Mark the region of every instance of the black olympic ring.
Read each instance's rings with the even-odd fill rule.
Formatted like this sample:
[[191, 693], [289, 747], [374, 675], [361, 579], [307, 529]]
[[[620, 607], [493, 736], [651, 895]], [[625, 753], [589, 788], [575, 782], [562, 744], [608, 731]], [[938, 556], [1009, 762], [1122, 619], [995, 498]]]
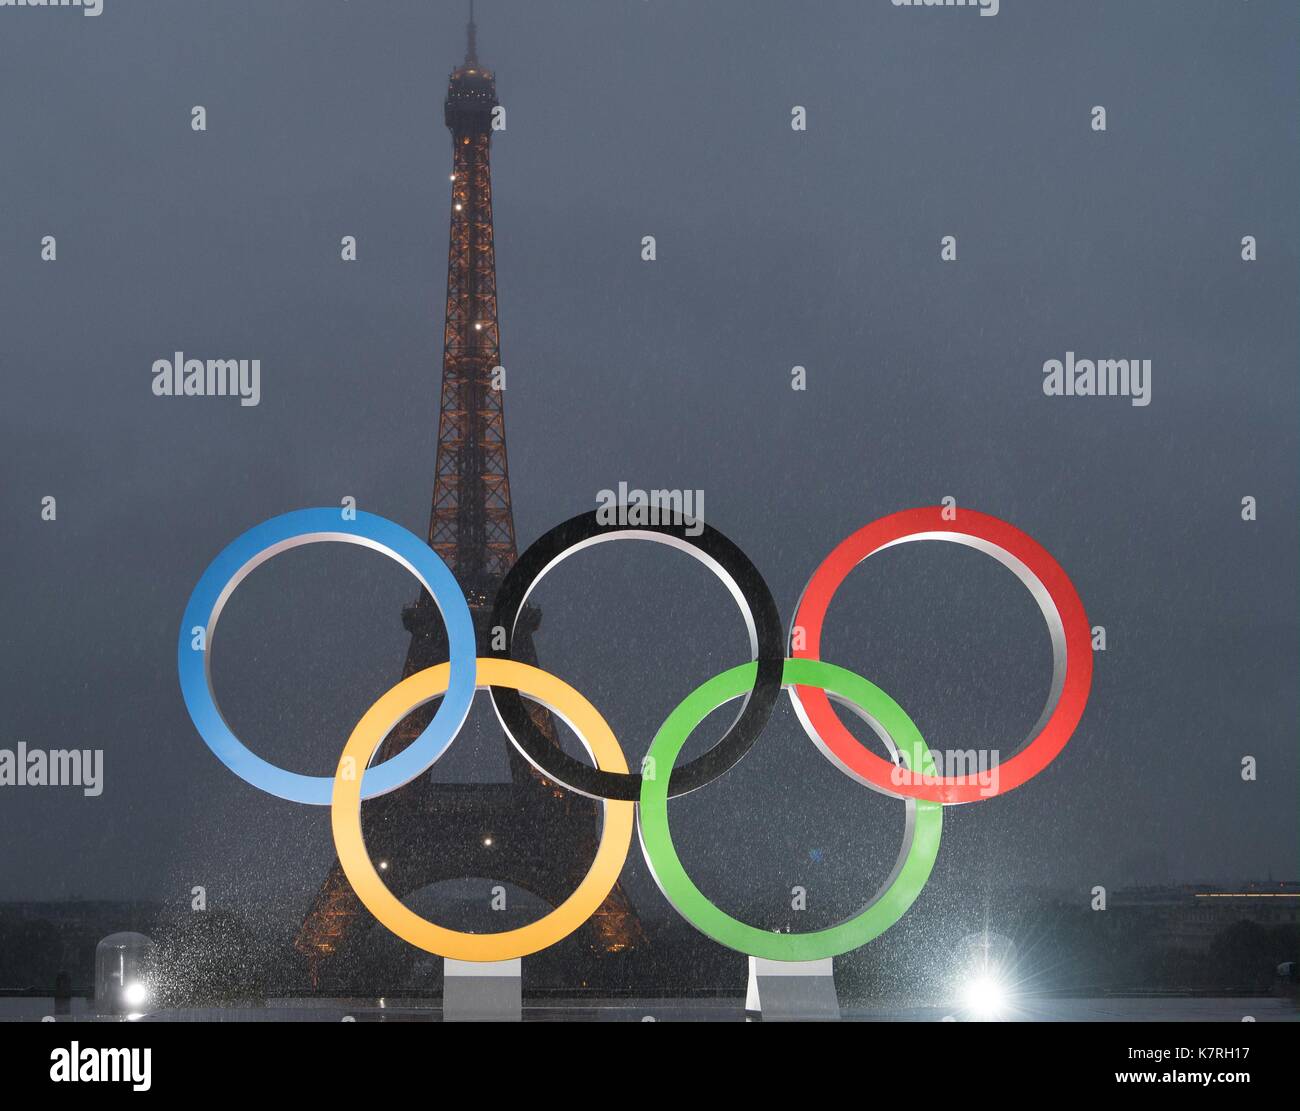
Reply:
[[[504, 630], [504, 644], [490, 654], [510, 660], [515, 626], [532, 590], [551, 569], [579, 550], [605, 541], [641, 539], [674, 546], [705, 564], [726, 585], [743, 612], [750, 636], [752, 658], [758, 663], [754, 684], [733, 723], [713, 749], [672, 771], [667, 793], [671, 798], [699, 789], [724, 774], [743, 758], [766, 727], [781, 691], [786, 644], [777, 607], [769, 588], [753, 563], [729, 538], [705, 523], [673, 512], [673, 523], [631, 525], [605, 522], [601, 519], [615, 511], [615, 520], [624, 520], [623, 508], [593, 510], [565, 521], [539, 538], [519, 558], [503, 580], [495, 599], [492, 617], [493, 630]], [[563, 786], [592, 798], [631, 801], [640, 799], [642, 775], [601, 771], [566, 754], [551, 742], [531, 718], [519, 691], [492, 685], [490, 693], [497, 715], [511, 742], [534, 767]]]

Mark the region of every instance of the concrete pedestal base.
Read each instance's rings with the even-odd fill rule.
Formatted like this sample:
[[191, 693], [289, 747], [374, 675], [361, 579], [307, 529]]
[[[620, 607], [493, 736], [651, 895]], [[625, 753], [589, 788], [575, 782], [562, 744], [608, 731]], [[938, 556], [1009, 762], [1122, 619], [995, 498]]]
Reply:
[[443, 1020], [448, 1021], [520, 1021], [522, 1016], [521, 959], [498, 962], [465, 962], [444, 958]]
[[808, 962], [790, 962], [772, 961], [750, 956], [749, 961], [749, 980], [746, 1002], [746, 1012], [760, 1015], [764, 1020], [787, 1021], [838, 1021], [841, 1016], [833, 979], [831, 958]]

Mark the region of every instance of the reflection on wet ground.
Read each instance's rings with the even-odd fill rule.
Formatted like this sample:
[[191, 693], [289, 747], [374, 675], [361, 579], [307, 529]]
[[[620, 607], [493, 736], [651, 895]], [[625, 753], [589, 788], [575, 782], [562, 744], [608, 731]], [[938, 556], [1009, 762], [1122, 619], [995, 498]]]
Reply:
[[[1300, 1003], [1293, 999], [1269, 997], [1208, 998], [1204, 997], [1150, 998], [1125, 997], [1093, 999], [1054, 998], [1018, 1002], [1002, 1017], [1005, 1021], [1176, 1022], [1300, 1021]], [[438, 999], [331, 999], [305, 998], [269, 1000], [260, 1005], [236, 1005], [175, 1010], [139, 1016], [141, 1021], [264, 1022], [434, 1022], [443, 1020]], [[739, 1022], [747, 1019], [743, 997], [728, 998], [524, 1000], [523, 1021], [676, 1021]], [[40, 1021], [47, 1018], [62, 1022], [115, 1021], [95, 1015], [85, 999], [72, 999], [69, 1013], [56, 1015], [53, 998], [0, 998], [0, 1021]], [[841, 1016], [848, 1021], [925, 1022], [963, 1019], [961, 1012], [935, 1005], [909, 1007], [903, 1004], [883, 1002], [875, 1005], [844, 1005]]]

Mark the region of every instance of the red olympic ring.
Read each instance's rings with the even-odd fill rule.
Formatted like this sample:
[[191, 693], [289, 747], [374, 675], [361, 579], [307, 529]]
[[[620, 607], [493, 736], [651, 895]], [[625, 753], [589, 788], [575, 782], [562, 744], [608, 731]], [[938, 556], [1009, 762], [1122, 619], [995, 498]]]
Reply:
[[976, 801], [1016, 788], [1045, 768], [1064, 748], [1082, 716], [1090, 691], [1093, 667], [1091, 631], [1080, 597], [1061, 566], [1039, 543], [1003, 520], [971, 510], [935, 506], [906, 510], [875, 520], [844, 539], [815, 571], [797, 606], [794, 628], [804, 630], [804, 645], [792, 648], [792, 657], [819, 659], [823, 624], [830, 601], [850, 572], [862, 561], [886, 547], [917, 540], [945, 540], [971, 546], [992, 555], [1014, 572], [1030, 589], [1048, 621], [1053, 640], [1054, 678], [1045, 713], [1023, 750], [999, 765], [996, 788], [961, 776], [912, 776], [864, 747], [838, 719], [823, 689], [792, 686], [791, 696], [809, 734], [827, 756], [851, 776], [889, 795], [949, 804]]

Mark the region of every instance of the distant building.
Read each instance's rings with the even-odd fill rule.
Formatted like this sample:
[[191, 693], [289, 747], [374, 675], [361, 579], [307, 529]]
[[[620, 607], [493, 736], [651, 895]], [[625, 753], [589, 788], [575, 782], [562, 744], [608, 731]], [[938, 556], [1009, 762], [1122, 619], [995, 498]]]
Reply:
[[1199, 953], [1208, 952], [1216, 936], [1237, 922], [1248, 921], [1267, 927], [1300, 924], [1300, 881], [1266, 881], [1227, 887], [1207, 884], [1126, 888], [1114, 891], [1108, 907], [1118, 913], [1114, 920], [1116, 925], [1140, 915], [1150, 924], [1153, 940], [1171, 947]]

